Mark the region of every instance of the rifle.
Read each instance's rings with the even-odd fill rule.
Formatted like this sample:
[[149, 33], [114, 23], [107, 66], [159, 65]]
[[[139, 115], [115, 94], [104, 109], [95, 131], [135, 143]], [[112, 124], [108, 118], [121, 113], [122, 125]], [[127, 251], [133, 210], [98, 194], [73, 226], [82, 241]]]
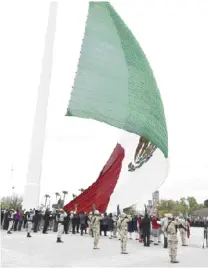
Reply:
[[117, 218], [121, 213], [120, 208], [118, 204], [117, 207]]
[[94, 204], [92, 205], [93, 215], [96, 210], [96, 205]]

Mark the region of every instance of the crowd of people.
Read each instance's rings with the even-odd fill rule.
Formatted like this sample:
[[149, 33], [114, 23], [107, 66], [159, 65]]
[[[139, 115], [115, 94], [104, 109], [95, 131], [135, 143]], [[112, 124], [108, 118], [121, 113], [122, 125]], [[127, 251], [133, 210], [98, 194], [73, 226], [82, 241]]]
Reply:
[[205, 227], [206, 223], [206, 221], [208, 218], [208, 217], [196, 216], [198, 217], [194, 216], [191, 216], [190, 219], [190, 226], [193, 227]]
[[176, 259], [177, 255], [178, 240], [177, 231], [179, 231], [182, 246], [187, 246], [187, 240], [190, 235], [190, 220], [183, 217], [184, 216], [175, 217], [170, 214], [167, 214], [160, 218], [159, 216], [149, 216], [148, 213], [131, 216], [124, 213], [116, 214], [100, 214], [100, 212], [96, 210], [87, 214], [84, 212], [77, 214], [77, 209], [73, 212], [66, 212], [63, 210], [57, 210], [51, 211], [47, 209], [43, 211], [39, 209], [23, 210], [1, 210], [1, 225], [2, 229], [7, 231], [8, 234], [25, 229], [27, 237], [31, 237], [31, 230], [35, 233], [42, 231], [45, 235], [50, 230], [57, 233], [57, 243], [62, 243], [62, 234], [66, 234], [70, 233], [75, 234], [80, 234], [80, 236], [88, 235], [94, 237], [94, 249], [98, 249], [100, 235], [107, 236], [111, 239], [118, 238], [121, 242], [121, 254], [127, 254], [127, 240], [137, 240], [146, 247], [150, 247], [152, 244], [157, 246], [163, 242], [163, 248], [169, 248], [170, 259], [171, 263], [178, 263]]

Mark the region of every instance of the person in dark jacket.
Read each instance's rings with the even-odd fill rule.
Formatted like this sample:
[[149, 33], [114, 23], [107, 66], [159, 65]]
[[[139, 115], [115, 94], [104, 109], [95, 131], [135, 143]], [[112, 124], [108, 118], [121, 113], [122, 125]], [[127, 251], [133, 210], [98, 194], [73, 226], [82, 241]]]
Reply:
[[142, 231], [143, 237], [144, 246], [145, 246], [149, 247], [150, 245], [150, 234], [151, 224], [151, 220], [149, 216], [147, 215], [149, 214], [145, 214], [144, 218], [141, 220], [140, 227]]
[[88, 215], [85, 213], [85, 227], [84, 231], [85, 229], [85, 234], [87, 234], [87, 231], [89, 219]]
[[3, 230], [8, 230], [9, 224], [9, 210], [5, 210], [7, 211], [4, 213], [4, 215]]
[[21, 231], [23, 222], [23, 217], [24, 213], [23, 210], [20, 210], [20, 217], [18, 225], [18, 229], [17, 227], [18, 231]]
[[81, 236], [83, 236], [83, 231], [85, 230], [86, 226], [86, 216], [84, 212], [83, 212], [79, 215], [80, 223]]
[[49, 225], [50, 213], [48, 209], [47, 208], [44, 216], [44, 223], [43, 232], [41, 233], [46, 234], [47, 234], [47, 232]]
[[1, 210], [1, 226], [3, 224], [4, 214], [4, 210], [2, 208]]
[[106, 212], [104, 215], [104, 217], [102, 223], [102, 229], [104, 233], [104, 236], [107, 236], [108, 226], [108, 217]]
[[18, 224], [20, 220], [20, 212], [17, 208], [14, 218], [14, 231], [17, 231]]
[[76, 214], [74, 214], [72, 218], [72, 234], [75, 234], [76, 232], [79, 233], [79, 216]]
[[[33, 229], [34, 233], [37, 233], [38, 228], [39, 216], [39, 211], [37, 210], [35, 210], [35, 215], [33, 217]], [[25, 211], [24, 218], [24, 228], [26, 228], [27, 220], [26, 216], [26, 212]]]
[[112, 213], [110, 213], [108, 219], [108, 230], [110, 234], [109, 237], [109, 239], [112, 239], [113, 237], [113, 232], [115, 227], [114, 226], [114, 222], [113, 218]]
[[132, 220], [128, 222], [128, 229], [129, 235], [129, 239], [132, 239], [132, 234], [134, 231], [134, 225], [133, 218]]

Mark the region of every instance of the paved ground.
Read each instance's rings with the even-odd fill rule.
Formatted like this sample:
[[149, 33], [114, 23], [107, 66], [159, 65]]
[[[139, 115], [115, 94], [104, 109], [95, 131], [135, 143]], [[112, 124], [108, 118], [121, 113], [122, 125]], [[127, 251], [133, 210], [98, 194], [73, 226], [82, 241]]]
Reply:
[[178, 257], [180, 264], [170, 264], [169, 261], [168, 251], [160, 246], [152, 246], [149, 248], [144, 248], [142, 244], [135, 240], [128, 240], [128, 249], [129, 255], [120, 255], [120, 241], [116, 239], [110, 240], [104, 237], [101, 237], [100, 244], [100, 250], [92, 250], [92, 239], [87, 235], [83, 237], [79, 235], [63, 235], [64, 244], [56, 244], [56, 234], [52, 232], [46, 235], [40, 233], [36, 234], [32, 234], [32, 238], [26, 238], [26, 234], [23, 232], [16, 232], [11, 235], [7, 235], [5, 231], [1, 231], [1, 267], [80, 267], [84, 266], [97, 267], [103, 266], [108, 267], [139, 267], [208, 267], [208, 249], [202, 249], [203, 229], [195, 228], [191, 229], [192, 236], [188, 247], [180, 247]]

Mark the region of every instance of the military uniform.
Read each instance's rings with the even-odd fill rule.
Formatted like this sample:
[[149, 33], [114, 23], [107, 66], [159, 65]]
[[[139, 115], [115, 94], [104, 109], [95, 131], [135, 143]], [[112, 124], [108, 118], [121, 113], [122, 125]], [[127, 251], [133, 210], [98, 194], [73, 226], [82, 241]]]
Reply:
[[31, 208], [30, 212], [26, 212], [27, 227], [27, 237], [31, 238], [29, 237], [31, 237], [30, 233], [31, 233], [32, 226], [34, 214]]
[[127, 254], [126, 249], [127, 245], [128, 233], [128, 222], [132, 220], [132, 217], [123, 213], [120, 217], [117, 224], [117, 227], [119, 231], [121, 242], [121, 253], [123, 254]]
[[104, 218], [99, 216], [99, 211], [97, 210], [95, 210], [94, 215], [92, 218], [91, 225], [92, 225], [92, 229], [94, 238], [94, 249], [99, 249], [98, 246], [100, 235], [100, 220], [101, 220]]
[[8, 213], [8, 217], [9, 223], [7, 233], [10, 234], [11, 234], [11, 231], [13, 227], [15, 213], [14, 210], [10, 210], [9, 215]]
[[169, 254], [171, 261], [171, 263], [178, 263], [177, 259], [176, 261], [178, 246], [178, 240], [177, 231], [178, 223], [175, 219], [174, 221], [173, 218], [172, 214], [166, 214], [167, 219], [168, 217], [168, 222], [166, 228], [165, 227], [167, 234], [168, 244]]
[[57, 214], [56, 219], [56, 220], [58, 224], [57, 240], [57, 243], [63, 243], [63, 240], [62, 242], [61, 237], [64, 232], [64, 218], [68, 215], [62, 210], [61, 209], [59, 214]]
[[180, 218], [179, 221], [179, 225], [180, 237], [182, 242], [182, 246], [187, 246], [187, 236], [188, 224], [186, 220], [182, 218]]
[[89, 232], [88, 230], [89, 235], [93, 237], [92, 224], [92, 219], [93, 217], [92, 212], [90, 212], [88, 218], [88, 222]]
[[161, 228], [164, 235], [164, 248], [167, 248], [168, 244], [167, 235], [166, 229], [168, 222], [168, 221], [167, 217], [163, 216], [165, 217], [161, 219]]

